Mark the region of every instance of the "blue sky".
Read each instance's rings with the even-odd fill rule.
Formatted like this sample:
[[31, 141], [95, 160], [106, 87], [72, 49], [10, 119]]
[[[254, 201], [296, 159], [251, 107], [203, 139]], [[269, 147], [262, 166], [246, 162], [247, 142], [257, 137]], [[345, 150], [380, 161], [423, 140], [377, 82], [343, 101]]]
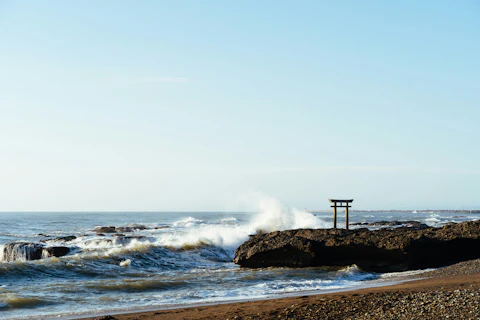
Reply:
[[0, 1], [0, 210], [243, 210], [249, 194], [260, 193], [273, 196], [291, 207], [325, 209], [331, 197], [354, 197], [356, 208], [372, 209], [439, 208], [479, 208], [480, 173], [478, 141], [480, 137], [480, 6], [477, 1], [198, 1], [60, 1], [36, 2]]

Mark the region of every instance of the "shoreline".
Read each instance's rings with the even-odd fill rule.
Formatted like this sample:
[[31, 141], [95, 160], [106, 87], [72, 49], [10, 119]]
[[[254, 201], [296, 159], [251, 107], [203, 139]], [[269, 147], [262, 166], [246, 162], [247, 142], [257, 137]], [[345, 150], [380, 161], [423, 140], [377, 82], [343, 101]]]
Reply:
[[[66, 313], [41, 316], [31, 316], [23, 319], [29, 320], [33, 319], [50, 320], [101, 319], [106, 316], [111, 316], [120, 317], [124, 315], [131, 315], [149, 313], [161, 311], [172, 311], [180, 309], [186, 309], [208, 307], [213, 307], [219, 305], [224, 305], [274, 300], [320, 295], [337, 294], [353, 291], [375, 288], [388, 287], [412, 281], [418, 281], [417, 277], [432, 270], [419, 270], [415, 271], [410, 271], [395, 273], [391, 276], [385, 278], [381, 277], [373, 280], [363, 280], [361, 284], [351, 287], [334, 288], [321, 290], [316, 290], [298, 291], [285, 293], [273, 294], [260, 297], [251, 297], [228, 300], [223, 300], [207, 302], [202, 302], [186, 304], [172, 304], [145, 306], [126, 308], [121, 308], [65, 314]], [[17, 318], [12, 318], [12, 320], [17, 320]]]
[[[160, 319], [256, 319], [288, 318], [323, 319], [348, 318], [354, 316], [352, 312], [356, 313], [362, 311], [358, 307], [358, 303], [370, 305], [372, 300], [378, 305], [378, 301], [382, 302], [381, 307], [390, 305], [392, 301], [392, 293], [396, 301], [404, 297], [412, 301], [411, 296], [424, 293], [438, 296], [439, 291], [451, 293], [458, 291], [464, 287], [470, 290], [465, 294], [470, 295], [472, 290], [478, 292], [480, 288], [480, 275], [476, 275], [474, 282], [470, 277], [455, 276], [447, 277], [441, 281], [437, 279], [418, 280], [397, 285], [362, 289], [343, 292], [319, 294], [285, 298], [218, 304], [208, 306], [138, 312], [125, 314], [105, 315], [96, 317], [80, 318], [86, 320], [109, 320]], [[379, 316], [377, 317], [370, 313], [375, 310], [368, 308], [364, 314], [356, 317], [357, 319], [388, 318], [392, 317]], [[451, 313], [457, 319], [478, 317], [479, 311], [470, 317], [464, 317], [456, 310]], [[318, 315], [318, 310], [329, 309], [328, 305], [334, 305], [334, 310], [329, 310], [336, 312], [334, 316], [331, 312]], [[422, 309], [411, 315], [412, 319], [424, 313]], [[349, 305], [354, 308], [346, 310], [343, 305]], [[431, 319], [438, 319], [438, 316], [432, 316]], [[304, 316], [303, 311], [311, 313]], [[478, 295], [475, 300], [478, 304]], [[387, 295], [387, 299], [382, 298]]]
[[[101, 319], [106, 316], [112, 316], [121, 318], [123, 316], [150, 313], [161, 311], [173, 311], [181, 309], [187, 309], [209, 307], [214, 307], [220, 305], [224, 305], [248, 303], [264, 301], [285, 299], [319, 295], [338, 294], [344, 293], [352, 291], [365, 290], [373, 288], [389, 287], [412, 281], [417, 281], [424, 278], [417, 279], [407, 276], [393, 276], [391, 280], [384, 279], [364, 280], [365, 284], [361, 284], [357, 286], [331, 289], [302, 291], [285, 293], [255, 298], [242, 298], [230, 300], [223, 300], [211, 302], [203, 302], [187, 304], [150, 306], [140, 307], [134, 307], [130, 309], [113, 309], [95, 312], [86, 312], [73, 315], [55, 315], [47, 316], [42, 320], [71, 320]], [[420, 274], [429, 271], [419, 271]], [[36, 319], [39, 317], [31, 317], [30, 319]]]
[[395, 283], [389, 282], [382, 286], [355, 288], [332, 292], [301, 292], [285, 297], [268, 297], [256, 300], [212, 303], [170, 308], [153, 308], [146, 310], [134, 310], [117, 313], [112, 310], [95, 314], [83, 315], [68, 318], [54, 317], [59, 319], [107, 320], [162, 319], [269, 319], [275, 318], [284, 319], [325, 319], [348, 318], [362, 319], [399, 318], [394, 315], [402, 314], [401, 319], [412, 319], [419, 316], [426, 319], [444, 318], [450, 314], [457, 319], [466, 319], [480, 317], [480, 259], [459, 263], [439, 269], [427, 271], [403, 277], [397, 277]]

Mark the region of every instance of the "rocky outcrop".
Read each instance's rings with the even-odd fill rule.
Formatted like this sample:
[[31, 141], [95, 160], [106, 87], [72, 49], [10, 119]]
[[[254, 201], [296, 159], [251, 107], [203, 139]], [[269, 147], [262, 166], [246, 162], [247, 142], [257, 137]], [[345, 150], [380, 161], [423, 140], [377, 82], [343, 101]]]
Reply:
[[56, 246], [54, 247], [47, 247], [43, 248], [43, 257], [61, 257], [66, 255], [72, 250], [68, 247], [62, 246]]
[[439, 228], [416, 228], [400, 227], [393, 229], [370, 230], [363, 228], [354, 230], [332, 229], [305, 229], [281, 231], [252, 236], [235, 251], [234, 262], [244, 267], [256, 268], [269, 267], [304, 267], [327, 266], [346, 266], [354, 264], [366, 271], [383, 272], [392, 272], [443, 266], [461, 261], [480, 258], [480, 250], [476, 249], [480, 246], [480, 221], [470, 221], [446, 226]]
[[65, 255], [70, 252], [70, 248], [66, 247], [59, 246], [53, 247], [46, 247], [45, 245], [37, 243], [19, 242], [14, 243], [10, 243], [3, 246], [2, 252], [0, 252], [0, 261], [7, 262], [18, 261], [22, 261], [37, 260], [50, 257], [60, 257]]

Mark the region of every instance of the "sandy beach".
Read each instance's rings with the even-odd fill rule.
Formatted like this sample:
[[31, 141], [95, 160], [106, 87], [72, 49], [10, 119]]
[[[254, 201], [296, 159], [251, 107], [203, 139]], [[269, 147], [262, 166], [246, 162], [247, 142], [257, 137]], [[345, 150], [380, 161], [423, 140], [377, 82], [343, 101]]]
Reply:
[[449, 319], [478, 319], [480, 315], [480, 260], [470, 260], [418, 275], [416, 279], [395, 285], [333, 293], [284, 298], [280, 299], [264, 300], [197, 307], [103, 316], [85, 319], [105, 320], [110, 319], [126, 320], [143, 319]]

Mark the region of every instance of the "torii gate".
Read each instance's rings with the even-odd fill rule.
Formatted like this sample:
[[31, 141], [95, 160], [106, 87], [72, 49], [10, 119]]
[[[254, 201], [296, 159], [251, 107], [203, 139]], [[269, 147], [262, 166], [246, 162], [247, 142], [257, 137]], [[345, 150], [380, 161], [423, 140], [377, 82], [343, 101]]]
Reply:
[[352, 207], [349, 204], [353, 202], [353, 199], [347, 200], [329, 199], [330, 202], [333, 202], [333, 206], [330, 206], [334, 208], [334, 227], [336, 230], [337, 226], [337, 208], [346, 208], [346, 230], [350, 229], [349, 228], [349, 212], [348, 208]]

